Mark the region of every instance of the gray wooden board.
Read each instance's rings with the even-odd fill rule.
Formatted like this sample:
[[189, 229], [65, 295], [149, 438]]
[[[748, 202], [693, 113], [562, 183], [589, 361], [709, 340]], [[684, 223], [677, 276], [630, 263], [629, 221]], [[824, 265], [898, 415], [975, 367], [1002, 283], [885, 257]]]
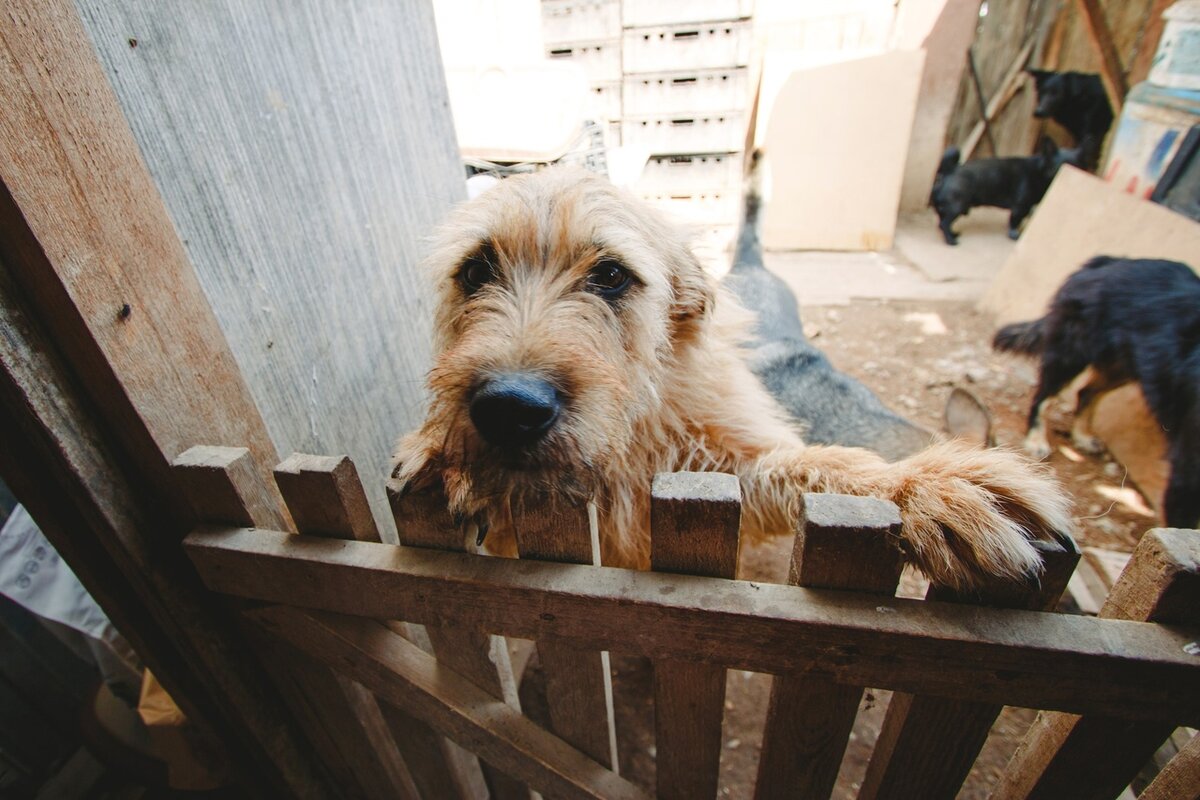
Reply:
[[82, 18], [205, 291], [279, 452], [345, 452], [359, 465], [380, 530], [392, 530], [381, 481], [395, 437], [418, 423], [429, 356], [430, 301], [417, 267], [424, 237], [465, 191], [431, 10], [427, 2], [380, 3], [315, 0], [283, 5], [266, 0], [159, 3], [148, 0], [76, 0]]

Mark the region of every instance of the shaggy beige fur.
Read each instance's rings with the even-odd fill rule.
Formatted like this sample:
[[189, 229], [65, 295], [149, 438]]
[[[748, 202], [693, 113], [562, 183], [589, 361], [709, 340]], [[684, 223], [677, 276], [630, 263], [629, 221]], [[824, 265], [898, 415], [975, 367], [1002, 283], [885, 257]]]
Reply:
[[[904, 525], [901, 545], [908, 558], [936, 582], [963, 589], [989, 575], [1024, 576], [1038, 572], [1041, 563], [1030, 539], [1053, 537], [1069, 528], [1068, 503], [1040, 469], [1011, 453], [943, 443], [893, 465], [860, 449], [808, 446], [743, 362], [739, 350], [749, 315], [715, 286], [693, 255], [683, 235], [651, 209], [597, 177], [578, 170], [554, 169], [510, 179], [457, 209], [439, 233], [428, 263], [436, 283], [435, 364], [428, 379], [432, 402], [423, 425], [398, 443], [394, 475], [411, 488], [442, 481], [453, 512], [489, 518], [488, 549], [514, 553], [508, 505], [520, 493], [551, 491], [594, 500], [598, 509], [602, 556], [605, 564], [646, 568], [649, 560], [649, 503], [652, 478], [657, 472], [712, 470], [737, 474], [743, 488], [743, 533], [751, 537], [791, 532], [805, 492], [834, 492], [890, 498], [900, 507]], [[477, 432], [468, 413], [470, 391], [489, 376], [515, 370], [548, 379], [565, 399], [565, 409], [547, 436], [534, 447], [516, 452], [490, 446]], [[635, 277], [631, 288], [615, 303], [586, 290], [587, 276], [601, 258], [617, 260]], [[474, 294], [464, 290], [460, 270], [483, 245], [495, 262], [496, 279]]]

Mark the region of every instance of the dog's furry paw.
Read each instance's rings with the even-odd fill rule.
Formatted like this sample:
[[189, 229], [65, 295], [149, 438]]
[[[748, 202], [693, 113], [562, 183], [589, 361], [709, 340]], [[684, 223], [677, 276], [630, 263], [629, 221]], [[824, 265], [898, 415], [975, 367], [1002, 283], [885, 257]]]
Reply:
[[957, 589], [969, 589], [991, 578], [1027, 579], [1041, 572], [1041, 560], [1031, 540], [1063, 540], [1070, 529], [1069, 504], [1061, 490], [1043, 469], [1003, 450], [973, 450], [954, 443], [938, 444], [896, 465], [897, 477], [891, 497], [901, 508], [904, 544], [911, 559], [933, 582]]
[[1038, 461], [1042, 461], [1048, 458], [1051, 454], [1052, 450], [1049, 443], [1043, 428], [1035, 428], [1028, 433], [1023, 441], [1022, 446], [1026, 454], [1031, 458]]

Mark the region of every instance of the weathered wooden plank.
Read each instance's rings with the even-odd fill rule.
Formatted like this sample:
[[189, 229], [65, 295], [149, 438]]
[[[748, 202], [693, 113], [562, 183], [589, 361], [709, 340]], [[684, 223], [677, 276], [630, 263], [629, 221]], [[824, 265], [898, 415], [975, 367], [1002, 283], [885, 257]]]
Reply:
[[[360, 722], [361, 696], [354, 691], [350, 682], [304, 656], [289, 659], [290, 651], [268, 646], [258, 648], [261, 655], [274, 656], [270, 664], [278, 673], [282, 690], [329, 769], [338, 777], [339, 790], [350, 796], [382, 800], [403, 795], [409, 784], [392, 780], [409, 772], [404, 765], [391, 762], [399, 755], [392, 739], [372, 740]], [[264, 478], [247, 449], [198, 445], [189, 449], [176, 458], [173, 469], [185, 496], [189, 499], [196, 517], [203, 522], [260, 525], [264, 527], [290, 518], [282, 504], [286, 498]], [[323, 475], [312, 471], [301, 480], [318, 484]], [[279, 486], [287, 492], [303, 488], [299, 480]], [[338, 508], [327, 510], [327, 516], [338, 516]], [[346, 530], [348, 520], [335, 527]], [[316, 531], [304, 530], [310, 536]]]
[[[726, 670], [718, 666], [666, 660], [654, 663], [657, 797], [686, 799], [716, 796], [719, 772], [726, 679]], [[651, 518], [651, 568], [656, 572], [734, 578], [737, 570], [741, 505], [740, 483], [735, 475], [712, 473], [673, 473], [656, 475], [652, 487]]]
[[[470, 680], [493, 696], [506, 702], [516, 710], [520, 710], [517, 688], [506, 642], [503, 637], [492, 635], [470, 626], [429, 624], [424, 627], [432, 649], [438, 660]], [[462, 553], [466, 545], [464, 528], [451, 519], [444, 494], [439, 490], [405, 492], [395, 480], [388, 480], [387, 493], [400, 543], [406, 546], [421, 547]], [[496, 800], [529, 797], [529, 791], [492, 765], [482, 762], [483, 777]]]
[[1126, 92], [1126, 84], [1121, 60], [1113, 41], [1113, 37], [1106, 18], [1104, 9], [1098, 0], [1076, 0], [1076, 5], [1088, 37], [1096, 51], [1100, 64], [1100, 76], [1114, 114], [1118, 116], [1123, 106]]
[[[989, 101], [983, 112], [983, 117], [972, 129], [960, 148], [962, 161], [969, 159], [974, 152], [987, 127], [985, 120], [992, 120], [1007, 106], [1021, 86], [1021, 78], [1033, 51], [1034, 41], [1030, 40], [1019, 51], [1000, 84], [999, 88]], [[993, 153], [994, 157], [1000, 153]]]
[[[381, 709], [375, 697], [346, 676], [319, 667], [307, 669], [312, 699], [327, 699], [325, 713], [337, 727], [335, 740], [344, 747], [357, 779], [363, 782], [369, 796], [383, 798], [408, 795], [415, 798], [431, 783], [441, 787], [458, 766], [430, 756], [442, 752], [434, 734]], [[274, 469], [275, 481], [300, 533], [344, 540], [381, 541], [355, 468], [349, 458], [293, 454]], [[443, 791], [439, 796], [453, 797]]]
[[[618, 771], [611, 674], [607, 651], [596, 652], [588, 646], [581, 650], [578, 644], [538, 638], [537, 643], [539, 657], [546, 676], [547, 695], [552, 729], [566, 741], [614, 771]], [[599, 556], [586, 506], [572, 505], [546, 494], [512, 510], [519, 554], [524, 559], [580, 564], [599, 564]]]
[[[1043, 711], [1013, 756], [992, 796], [998, 800], [1021, 798], [1110, 798], [1120, 793], [1175, 728], [1170, 722], [1155, 720], [1122, 720], [1103, 715], [1079, 716]], [[1101, 611], [1101, 618], [1151, 621], [1176, 625], [1195, 625], [1200, 622], [1200, 539], [1194, 530], [1159, 529], [1145, 534]], [[1200, 661], [1200, 649], [1195, 640], [1180, 646]]]
[[[931, 800], [956, 797], [1003, 706], [999, 704], [973, 703], [897, 692], [891, 699], [859, 793], [860, 800], [888, 797], [920, 796]], [[1061, 596], [1079, 560], [1078, 548], [1065, 549], [1056, 544], [1038, 542], [1045, 568], [1040, 578], [1027, 584], [1011, 581], [995, 581], [971, 593], [960, 593], [941, 587], [930, 587], [929, 600], [1041, 611], [1052, 611]]]
[[[162, 5], [152, 0], [77, 0], [76, 5], [133, 135], [279, 453], [348, 453], [365, 475], [384, 476], [395, 436], [418, 425], [424, 412], [423, 377], [429, 366], [431, 311], [424, 277], [418, 267], [426, 234], [466, 194], [430, 2], [345, 4], [336, 0], [309, 0], [282, 13], [274, 0]], [[130, 246], [129, 268], [156, 274], [165, 268], [155, 251]], [[387, 537], [388, 511], [380, 480], [365, 484], [377, 524]], [[169, 300], [151, 308], [134, 300], [132, 321], [181, 313]], [[265, 467], [276, 462], [243, 439], [193, 436], [183, 446], [201, 442], [250, 446]], [[181, 319], [173, 335], [190, 335]], [[213, 375], [208, 365], [198, 364], [200, 374]], [[176, 285], [164, 272], [162, 284]]]
[[1167, 764], [1144, 790], [1137, 796], [1142, 800], [1200, 800], [1200, 736], [1194, 736]]
[[[832, 792], [862, 694], [863, 686], [839, 684], [827, 678], [805, 675], [774, 677], [755, 790], [755, 798], [827, 797]], [[788, 581], [791, 585], [833, 589], [850, 589], [889, 597], [894, 594], [904, 560], [898, 547], [901, 524], [898, 509], [893, 503], [873, 498], [808, 494], [793, 551]]]
[[454, 672], [440, 668], [436, 659], [375, 621], [276, 606], [246, 612], [248, 617], [312, 656], [346, 671], [384, 701], [431, 723], [437, 730], [548, 796], [570, 798], [645, 798], [645, 793], [543, 729], [504, 702]]
[[1146, 79], [1154, 60], [1164, 26], [1162, 14], [1175, 0], [1154, 0], [1144, 19], [1141, 31], [1136, 42], [1136, 52], [1130, 63], [1127, 76], [1128, 85], [1135, 85]]
[[1200, 663], [1183, 649], [1198, 637], [1195, 628], [976, 607], [680, 575], [669, 576], [614, 568], [501, 559], [358, 542], [336, 542], [261, 530], [215, 529], [190, 533], [184, 545], [209, 588], [235, 596], [376, 618], [462, 624], [521, 638], [550, 637], [582, 647], [601, 647], [650, 657], [702, 661], [768, 674], [807, 671], [842, 683], [1055, 710], [1097, 712], [1134, 719], [1168, 718], [1182, 725], [1200, 721]]
[[[169, 460], [195, 440], [238, 442], [274, 459], [274, 449], [200, 289], [74, 9], [67, 0], [6, 3], [0, 23], [0, 105], [0, 246], [5, 273], [20, 289], [4, 300], [30, 310], [24, 325], [5, 329], [5, 341], [16, 349], [32, 348], [5, 364], [4, 473], [59, 550], [190, 717], [228, 745], [240, 776], [254, 791], [319, 796], [329, 788], [308, 747], [221, 609], [214, 608], [180, 550], [163, 544], [187, 531], [186, 509], [169, 473]], [[51, 364], [45, 372], [24, 373], [23, 366], [52, 352]]]

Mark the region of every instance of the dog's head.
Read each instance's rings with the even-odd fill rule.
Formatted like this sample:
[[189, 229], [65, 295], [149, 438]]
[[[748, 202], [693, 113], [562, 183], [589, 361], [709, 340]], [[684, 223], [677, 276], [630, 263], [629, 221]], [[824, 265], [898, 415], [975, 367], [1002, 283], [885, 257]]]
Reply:
[[1036, 118], [1052, 118], [1065, 102], [1069, 89], [1066, 73], [1033, 69], [1026, 70], [1034, 80], [1037, 97], [1037, 104], [1033, 113]]
[[429, 264], [436, 282], [434, 365], [429, 377], [431, 405], [426, 427], [437, 429], [445, 467], [469, 474], [475, 496], [502, 495], [519, 488], [590, 491], [607, 465], [628, 455], [638, 433], [638, 421], [660, 413], [671, 366], [704, 331], [714, 302], [713, 286], [679, 232], [643, 204], [602, 179], [580, 170], [556, 168], [508, 179], [458, 208], [437, 234]]

